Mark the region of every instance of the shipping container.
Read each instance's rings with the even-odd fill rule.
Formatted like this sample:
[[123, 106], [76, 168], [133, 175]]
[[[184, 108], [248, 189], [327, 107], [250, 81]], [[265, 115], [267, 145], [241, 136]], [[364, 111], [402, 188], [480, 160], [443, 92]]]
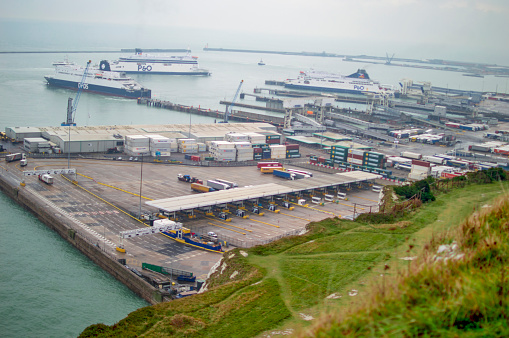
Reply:
[[265, 174], [269, 173], [272, 174], [274, 170], [283, 170], [283, 167], [261, 167], [260, 169], [261, 173]]
[[281, 163], [277, 162], [259, 162], [258, 161], [257, 168], [268, 167], [281, 167], [282, 165]]
[[418, 153], [415, 153], [406, 151], [399, 154], [403, 157], [405, 157], [407, 158], [420, 160], [422, 157], [422, 155]]
[[280, 170], [274, 170], [272, 175], [283, 178], [290, 180], [294, 180], [295, 174], [286, 171]]
[[210, 187], [197, 183], [191, 183], [191, 188], [193, 191], [202, 192], [207, 192], [214, 191], [214, 189]]
[[289, 172], [297, 173], [299, 174], [306, 175], [310, 177], [313, 177], [313, 173], [308, 171], [292, 169], [285, 169]]
[[20, 160], [22, 159], [23, 155], [22, 153], [15, 153], [13, 154], [9, 154], [5, 156], [5, 161], [10, 162]]
[[225, 190], [230, 189], [230, 186], [224, 183], [218, 182], [214, 180], [207, 180], [207, 186], [208, 186], [217, 190]]
[[222, 179], [220, 179], [216, 178], [215, 181], [218, 182], [225, 184], [229, 186], [229, 188], [234, 188], [238, 187], [238, 184], [234, 182], [229, 181]]

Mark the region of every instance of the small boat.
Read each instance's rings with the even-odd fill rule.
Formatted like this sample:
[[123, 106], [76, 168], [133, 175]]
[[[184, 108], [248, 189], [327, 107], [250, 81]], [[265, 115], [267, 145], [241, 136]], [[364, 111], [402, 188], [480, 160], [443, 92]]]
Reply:
[[265, 64], [262, 59], [258, 62], [258, 65], [262, 66], [265, 65]]

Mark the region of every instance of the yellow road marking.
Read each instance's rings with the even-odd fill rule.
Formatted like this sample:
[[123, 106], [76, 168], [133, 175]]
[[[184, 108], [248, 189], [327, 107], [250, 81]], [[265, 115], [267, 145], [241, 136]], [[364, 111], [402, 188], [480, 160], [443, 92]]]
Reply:
[[208, 224], [218, 227], [231, 231], [235, 232], [245, 235], [247, 234], [233, 229], [230, 229], [226, 227], [215, 224], [211, 222], [208, 222]]
[[[79, 175], [85, 178], [87, 178], [91, 180], [100, 185], [102, 185], [110, 188], [115, 189], [122, 192], [130, 194], [137, 197], [139, 197], [141, 196], [139, 194], [133, 193], [123, 189], [110, 185], [106, 184], [96, 181], [91, 177], [78, 173], [76, 174]], [[143, 196], [142, 195], [141, 198], [148, 200], [152, 200], [154, 199]]]
[[248, 229], [247, 229], [237, 226], [233, 225], [228, 223], [222, 222], [213, 218], [207, 217], [206, 218], [214, 221], [223, 224], [233, 227], [244, 230], [251, 232], [253, 231]]
[[280, 228], [280, 226], [271, 224], [269, 223], [264, 222], [252, 219], [249, 219], [252, 221], [265, 224], [275, 227]]
[[306, 219], [301, 217], [296, 216], [283, 213], [279, 213], [282, 215], [286, 215], [287, 216], [296, 218], [308, 221], [312, 221], [310, 219]]
[[356, 196], [351, 196], [354, 197], [358, 198], [363, 199], [374, 202], [378, 202], [378, 201], [362, 197]]

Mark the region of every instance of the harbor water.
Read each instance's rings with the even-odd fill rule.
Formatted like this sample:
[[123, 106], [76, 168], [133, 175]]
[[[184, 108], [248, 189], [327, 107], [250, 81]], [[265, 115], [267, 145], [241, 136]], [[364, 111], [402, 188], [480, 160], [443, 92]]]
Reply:
[[[0, 336], [5, 337], [70, 337], [78, 335], [88, 325], [96, 323], [113, 324], [131, 312], [148, 304], [99, 268], [25, 210], [19, 207], [4, 195], [0, 195], [0, 208], [2, 215], [0, 222], [0, 300]], [[404, 77], [417, 81], [429, 81], [436, 86], [470, 90], [507, 92], [507, 79], [491, 77], [480, 78], [463, 76], [459, 73], [347, 62], [337, 58], [218, 52], [206, 52], [197, 47], [191, 53], [199, 57], [200, 67], [208, 69], [213, 75], [206, 77], [150, 75], [146, 74], [133, 76], [136, 80], [152, 90], [153, 98], [191, 106], [199, 106], [223, 112], [225, 108], [218, 101], [232, 99], [241, 80], [245, 80], [241, 91], [252, 94], [254, 88], [266, 87], [265, 80], [282, 80], [298, 76], [300, 70], [314, 69], [349, 74], [364, 66], [372, 78], [384, 84], [397, 85]], [[53, 74], [52, 62], [65, 59], [66, 54], [0, 54], [0, 128], [19, 126], [39, 127], [60, 125], [65, 119], [68, 97], [74, 97], [76, 93], [69, 90], [50, 88], [45, 84], [44, 75]], [[217, 119], [139, 105], [133, 100], [83, 93], [77, 109], [76, 121], [78, 125], [180, 124], [213, 123]], [[114, 60], [121, 54], [86, 53], [66, 55], [70, 61], [83, 65], [89, 60], [96, 65], [103, 59]], [[266, 65], [261, 67], [257, 64], [261, 56]], [[246, 97], [244, 102], [253, 104], [254, 98]]]

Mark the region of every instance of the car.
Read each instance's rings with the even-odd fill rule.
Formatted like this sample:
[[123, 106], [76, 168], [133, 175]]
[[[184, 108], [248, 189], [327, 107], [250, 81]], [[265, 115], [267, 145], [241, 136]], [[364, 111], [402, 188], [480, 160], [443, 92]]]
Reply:
[[131, 157], [130, 156], [129, 161], [133, 161], [133, 157]]
[[121, 161], [122, 159], [122, 157], [118, 157], [117, 161], [118, 160]]
[[217, 238], [217, 234], [214, 232], [208, 232], [208, 236], [212, 237]]
[[134, 161], [138, 161], [138, 157], [136, 157], [135, 156]]

